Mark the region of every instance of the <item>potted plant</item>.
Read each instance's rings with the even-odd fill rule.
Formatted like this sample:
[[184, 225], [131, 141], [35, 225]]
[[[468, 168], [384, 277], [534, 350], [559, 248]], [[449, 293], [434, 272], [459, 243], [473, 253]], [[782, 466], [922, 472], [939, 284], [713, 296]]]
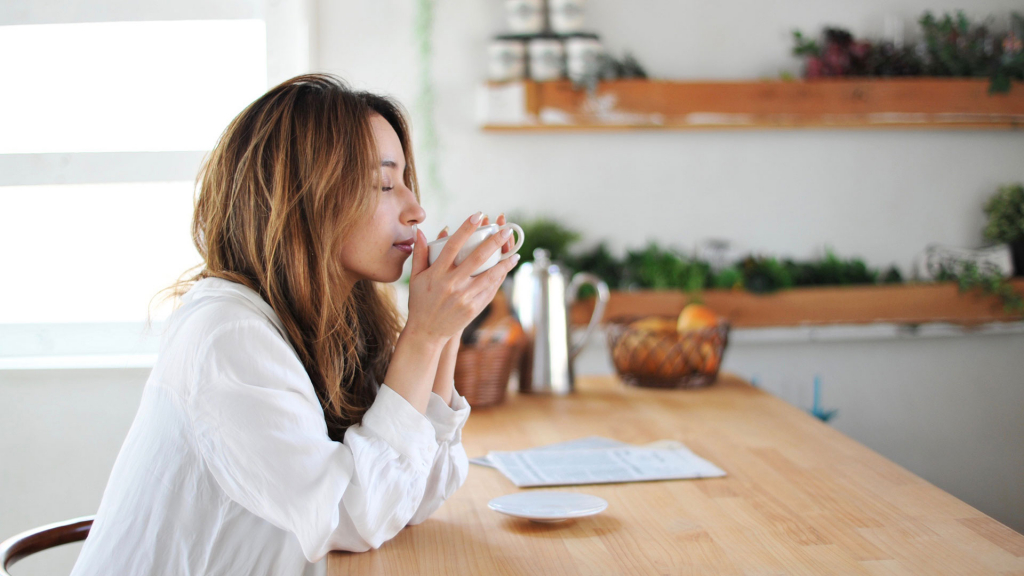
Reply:
[[998, 192], [987, 201], [983, 208], [989, 220], [983, 231], [985, 237], [990, 240], [1008, 244], [1011, 249], [1015, 276], [1024, 276], [1024, 185], [1017, 183], [1000, 187]]

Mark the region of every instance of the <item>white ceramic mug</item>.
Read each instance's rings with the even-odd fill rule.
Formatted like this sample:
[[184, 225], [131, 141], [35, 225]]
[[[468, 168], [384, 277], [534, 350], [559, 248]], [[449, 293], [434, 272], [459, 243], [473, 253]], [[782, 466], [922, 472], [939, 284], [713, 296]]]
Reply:
[[[502, 254], [500, 248], [491, 255], [488, 260], [474, 271], [470, 276], [476, 276], [491, 268], [500, 261], [508, 258], [519, 251], [524, 241], [524, 232], [519, 225], [512, 223], [502, 225], [492, 224], [479, 227], [467, 240], [457, 255], [454, 262], [456, 266], [460, 264], [484, 241], [500, 231], [508, 229], [512, 229], [517, 237], [515, 244], [509, 252]], [[451, 235], [428, 243], [429, 254], [428, 259], [430, 264], [434, 264]]]

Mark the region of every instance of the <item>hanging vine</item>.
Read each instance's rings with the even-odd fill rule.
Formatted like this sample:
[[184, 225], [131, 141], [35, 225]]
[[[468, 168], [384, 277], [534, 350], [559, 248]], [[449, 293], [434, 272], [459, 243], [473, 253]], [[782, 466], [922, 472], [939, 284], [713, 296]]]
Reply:
[[418, 60], [418, 92], [415, 105], [418, 121], [414, 131], [418, 145], [418, 158], [422, 176], [421, 181], [425, 181], [428, 187], [438, 200], [444, 201], [445, 195], [439, 169], [439, 145], [435, 120], [435, 97], [432, 70], [434, 8], [436, 0], [418, 0], [415, 18], [414, 31]]

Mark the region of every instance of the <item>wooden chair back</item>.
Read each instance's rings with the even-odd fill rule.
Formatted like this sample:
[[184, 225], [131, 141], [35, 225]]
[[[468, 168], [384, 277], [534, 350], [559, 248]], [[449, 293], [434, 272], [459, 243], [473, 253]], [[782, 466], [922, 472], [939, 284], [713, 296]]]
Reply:
[[0, 543], [0, 576], [10, 576], [8, 569], [22, 559], [32, 554], [61, 545], [84, 540], [88, 535], [95, 516], [88, 516], [51, 524], [27, 531], [12, 537]]

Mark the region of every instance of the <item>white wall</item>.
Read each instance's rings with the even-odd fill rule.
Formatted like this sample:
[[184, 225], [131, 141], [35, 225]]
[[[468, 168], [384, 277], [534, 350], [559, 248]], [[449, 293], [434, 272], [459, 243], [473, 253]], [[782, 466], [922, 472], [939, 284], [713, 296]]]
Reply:
[[[95, 513], [115, 459], [135, 415], [149, 369], [122, 369], [118, 370], [76, 370], [0, 371], [0, 401], [4, 414], [0, 421], [0, 453], [3, 461], [0, 486], [0, 540], [40, 525]], [[15, 567], [14, 574], [24, 576], [68, 573], [81, 546], [71, 545], [27, 559]]]
[[[618, 248], [635, 247], [650, 239], [687, 248], [706, 238], [727, 238], [743, 249], [801, 257], [817, 254], [828, 244], [844, 255], [860, 255], [879, 267], [895, 262], [907, 268], [915, 255], [931, 242], [970, 246], [981, 242], [982, 202], [1002, 182], [1024, 180], [1024, 139], [1015, 133], [822, 130], [800, 131], [495, 134], [480, 132], [474, 120], [475, 89], [484, 76], [486, 41], [503, 29], [501, 2], [440, 2], [436, 4], [434, 74], [443, 194], [427, 190], [428, 232], [459, 221], [475, 211], [549, 213], [584, 231], [588, 240], [608, 239]], [[752, 78], [799, 70], [799, 61], [789, 56], [791, 28], [815, 33], [823, 23], [848, 25], [856, 32], [880, 35], [886, 16], [902, 16], [909, 31], [923, 9], [943, 10], [965, 5], [947, 1], [787, 2], [740, 1], [708, 2], [590, 0], [589, 24], [616, 54], [629, 47], [654, 76], [666, 78]], [[415, 0], [386, 0], [372, 3], [320, 3], [318, 61], [322, 70], [339, 74], [360, 87], [391, 93], [414, 109], [416, 90], [416, 55], [411, 38]], [[1020, 3], [1009, 0], [971, 1], [971, 14], [1006, 13]]]

